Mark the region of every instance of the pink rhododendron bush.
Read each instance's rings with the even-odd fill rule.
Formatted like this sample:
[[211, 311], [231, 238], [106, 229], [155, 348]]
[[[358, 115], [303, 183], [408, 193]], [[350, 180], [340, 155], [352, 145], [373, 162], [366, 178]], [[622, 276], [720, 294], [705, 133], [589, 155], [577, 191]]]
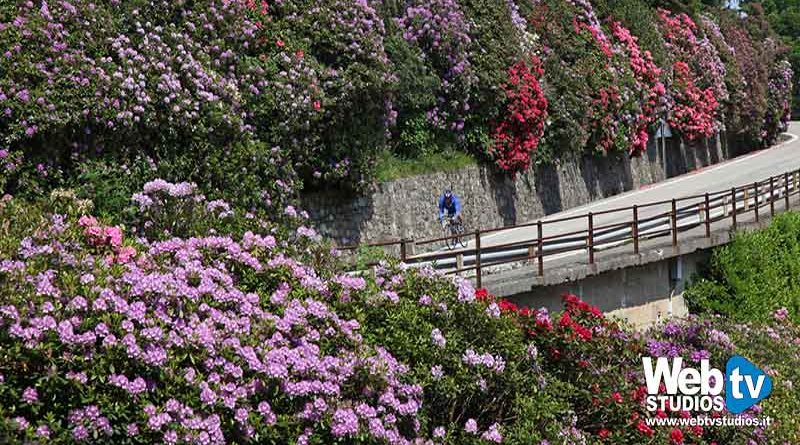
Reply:
[[674, 14], [666, 10], [658, 9], [659, 25], [672, 58], [673, 88], [674, 105], [668, 123], [678, 130], [690, 141], [711, 136], [717, 131], [721, 114], [717, 111], [720, 101], [726, 98], [727, 94], [724, 81], [725, 68], [721, 61], [716, 49], [707, 38], [701, 34], [693, 19], [684, 13]]
[[[763, 325], [734, 324], [718, 318], [672, 322], [645, 333], [634, 333], [574, 296], [565, 296], [565, 311], [553, 314], [498, 299], [460, 279], [451, 280], [431, 270], [384, 264], [367, 277], [334, 272], [334, 255], [305, 224], [303, 212], [287, 206], [284, 223], [277, 225], [200, 195], [191, 184], [154, 181], [132, 199], [139, 218], [130, 226], [111, 225], [90, 214], [90, 205], [61, 192], [36, 204], [6, 197], [0, 205], [0, 388], [0, 441], [4, 443], [180, 443], [371, 444], [726, 443], [793, 443], [798, 439], [793, 417], [800, 402], [792, 388], [800, 366], [798, 354], [784, 352], [800, 345], [800, 333], [784, 309], [776, 312], [773, 322]], [[773, 415], [774, 423], [769, 429], [657, 428], [643, 422], [647, 416], [687, 416], [682, 412], [647, 413], [643, 400], [641, 356], [681, 356], [692, 362], [708, 357], [718, 367], [734, 352], [764, 365], [776, 382], [774, 394], [746, 415]]]
[[147, 0], [109, 2], [21, 0], [0, 3], [0, 142], [1, 164], [13, 158], [13, 175], [0, 174], [0, 184], [20, 195], [36, 188], [77, 187], [86, 195], [101, 192], [116, 196], [96, 202], [101, 212], [118, 213], [124, 200], [154, 178], [195, 181], [208, 193], [246, 207], [258, 206], [262, 190], [279, 199], [287, 191], [330, 188], [364, 192], [381, 176], [381, 161], [392, 158], [415, 159], [461, 152], [513, 175], [530, 167], [588, 153], [640, 156], [654, 135], [659, 118], [667, 120], [677, 136], [692, 142], [712, 138], [722, 129], [750, 146], [771, 144], [784, 126], [792, 85], [784, 47], [758, 7], [749, 5], [746, 17], [719, 6], [626, 0], [615, 2], [580, 0], [409, 0], [397, 3], [333, 0], [214, 0], [202, 3]]
[[543, 134], [544, 126], [547, 116], [547, 100], [541, 88], [538, 78], [542, 76], [541, 62], [537, 57], [533, 57], [530, 62], [531, 67], [526, 61], [521, 61], [509, 68], [508, 75], [508, 85], [504, 86], [508, 102], [506, 118], [496, 126], [492, 134], [494, 144], [489, 151], [497, 166], [506, 171], [514, 172], [525, 170], [529, 167], [531, 153], [535, 151]]
[[[427, 272], [379, 271], [376, 279], [322, 273], [298, 260], [317, 248], [317, 234], [300, 224], [303, 215], [287, 207], [298, 223], [292, 232], [256, 223], [241, 235], [213, 234], [218, 230], [202, 226], [178, 228], [167, 213], [177, 210], [211, 221], [228, 218], [220, 203], [206, 202], [189, 185], [163, 182], [150, 183], [134, 200], [143, 211], [141, 225], [129, 228], [107, 225], [89, 214], [37, 211], [27, 203], [7, 198], [0, 209], [1, 220], [18, 223], [16, 240], [3, 240], [0, 273], [0, 438], [3, 442], [106, 443], [436, 443], [502, 442], [503, 437], [535, 439], [546, 432], [554, 396], [545, 394], [522, 331], [510, 319], [484, 315], [484, 305], [476, 302], [474, 289], [466, 282], [452, 283]], [[510, 420], [522, 415], [534, 428], [520, 428]], [[496, 400], [488, 405], [479, 394], [493, 394]]]

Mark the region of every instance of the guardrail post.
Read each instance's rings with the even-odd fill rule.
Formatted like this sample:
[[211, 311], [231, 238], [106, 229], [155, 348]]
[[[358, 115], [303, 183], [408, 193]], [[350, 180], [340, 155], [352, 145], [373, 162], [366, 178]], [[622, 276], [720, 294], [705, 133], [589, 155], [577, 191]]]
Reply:
[[456, 254], [456, 266], [457, 274], [460, 274], [460, 272], [464, 267], [464, 259], [463, 252]]
[[475, 234], [475, 250], [476, 284], [478, 288], [482, 288], [482, 282], [481, 259], [481, 242], [480, 231], [476, 229]]
[[587, 213], [588, 224], [588, 228], [587, 247], [589, 260], [589, 264], [594, 264], [594, 249], [593, 228], [594, 224], [593, 223], [593, 216], [592, 212]]
[[785, 210], [788, 210], [790, 206], [789, 193], [789, 180], [788, 173], [784, 173], [784, 192]]
[[538, 236], [537, 243], [537, 250], [538, 272], [540, 277], [543, 277], [544, 273], [543, 258], [543, 238], [542, 240], [543, 232], [543, 228], [542, 221], [538, 219], [537, 224], [537, 232]]
[[407, 241], [406, 239], [402, 239], [400, 243], [400, 256], [401, 262], [405, 262], [407, 258]]
[[638, 218], [638, 206], [634, 204], [632, 208], [633, 212], [632, 233], [634, 250], [634, 254], [639, 255], [639, 240], [638, 225], [639, 227]]
[[406, 248], [407, 250], [407, 256], [414, 256], [416, 253], [416, 243], [414, 239], [408, 239]]
[[769, 179], [770, 191], [770, 213], [773, 218], [775, 214], [774, 203], [774, 178], [772, 175]]
[[677, 211], [676, 200], [673, 198], [671, 202], [671, 221], [672, 243], [673, 247], [677, 247]]
[[758, 222], [759, 220], [759, 203], [758, 199], [759, 195], [758, 188], [758, 182], [755, 182], [754, 185], [754, 195], [753, 193], [754, 207], [755, 221]]
[[711, 237], [711, 231], [710, 208], [710, 202], [709, 193], [706, 192], [704, 196], [705, 230], [707, 239]]
[[798, 172], [794, 172], [793, 177], [793, 189], [795, 193], [798, 193], [798, 176], [800, 176], [800, 171]]
[[746, 185], [743, 189], [743, 205], [744, 211], [747, 211], [749, 208], [749, 189]]
[[737, 217], [736, 198], [736, 189], [734, 186], [731, 190], [731, 208], [732, 224], [732, 228], [735, 230], [737, 226], [737, 220], [736, 215]]

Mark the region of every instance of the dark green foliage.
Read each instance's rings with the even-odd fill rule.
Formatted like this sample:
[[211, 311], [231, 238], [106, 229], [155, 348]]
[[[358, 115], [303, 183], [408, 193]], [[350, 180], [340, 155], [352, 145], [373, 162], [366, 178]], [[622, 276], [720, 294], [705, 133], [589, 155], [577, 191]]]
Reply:
[[793, 212], [777, 216], [767, 229], [737, 235], [733, 242], [714, 251], [708, 271], [695, 281], [687, 291], [687, 300], [695, 311], [719, 313], [740, 321], [768, 321], [776, 309], [786, 307], [796, 323], [800, 320], [800, 214]]

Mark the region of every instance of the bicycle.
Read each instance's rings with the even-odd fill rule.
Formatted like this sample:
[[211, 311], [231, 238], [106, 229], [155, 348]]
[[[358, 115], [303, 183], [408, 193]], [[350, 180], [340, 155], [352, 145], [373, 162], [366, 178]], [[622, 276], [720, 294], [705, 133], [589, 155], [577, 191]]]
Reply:
[[462, 218], [450, 217], [446, 217], [442, 223], [442, 227], [445, 237], [452, 237], [445, 240], [445, 246], [451, 250], [458, 247], [459, 245], [463, 248], [467, 247], [467, 242], [464, 236], [465, 228]]

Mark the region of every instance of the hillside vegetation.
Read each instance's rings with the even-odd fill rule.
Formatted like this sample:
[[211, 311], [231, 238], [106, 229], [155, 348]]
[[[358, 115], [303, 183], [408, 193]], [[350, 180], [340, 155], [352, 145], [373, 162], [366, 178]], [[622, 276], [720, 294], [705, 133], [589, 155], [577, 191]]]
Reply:
[[695, 311], [722, 314], [730, 318], [743, 321], [754, 320], [768, 320], [773, 312], [781, 308], [791, 308], [793, 322], [800, 322], [796, 312], [800, 309], [800, 214], [791, 212], [777, 216], [765, 230], [738, 234], [731, 243], [715, 250], [708, 268], [699, 275], [687, 292], [687, 298]]
[[[757, 146], [770, 144], [786, 123], [791, 75], [784, 52], [757, 7], [742, 15], [707, 5], [637, 1], [493, 0], [374, 1], [370, 0], [52, 1], [0, 1], [0, 443], [47, 444], [477, 445], [482, 444], [800, 444], [800, 397], [793, 388], [800, 366], [797, 309], [790, 297], [775, 297], [754, 318], [693, 317], [637, 333], [570, 294], [561, 312], [519, 307], [463, 280], [400, 264], [382, 262], [371, 274], [344, 273], [338, 252], [310, 226], [307, 213], [294, 205], [300, 190], [316, 187], [361, 189], [375, 178], [416, 170], [401, 161], [414, 157], [423, 166], [457, 153], [457, 163], [486, 162], [511, 175], [537, 162], [551, 162], [566, 154], [637, 155], [643, 150], [658, 118], [664, 116], [676, 134], [692, 145], [723, 128]], [[743, 414], [772, 416], [770, 428], [651, 428], [646, 417], [687, 417], [690, 412], [646, 412], [641, 356], [683, 357], [694, 364], [707, 358], [718, 368], [733, 354], [744, 354], [776, 381], [772, 395]], [[721, 280], [716, 285], [744, 301], [754, 298]], [[713, 310], [727, 309], [715, 296]]]
[[[110, 2], [0, 1], [0, 146], [14, 160], [3, 174], [6, 188], [24, 194], [38, 187], [33, 180], [45, 176], [47, 184], [75, 185], [85, 196], [122, 191], [114, 198], [97, 203], [103, 211], [113, 212], [149, 179], [192, 180], [208, 192], [248, 207], [305, 187], [367, 188], [376, 178], [376, 162], [383, 159], [380, 178], [429, 168], [429, 159], [446, 165], [449, 153], [458, 152], [513, 174], [535, 163], [550, 163], [568, 153], [641, 154], [659, 118], [666, 118], [675, 133], [690, 143], [715, 135], [722, 127], [756, 147], [772, 143], [788, 117], [792, 74], [783, 47], [760, 8], [750, 7], [746, 15], [717, 7], [637, 0], [570, 0], [296, 1], [216, 0], [204, 3], [145, 0]], [[391, 165], [395, 159], [422, 159], [409, 167]]]
[[[0, 204], [0, 373], [0, 443], [63, 444], [485, 444], [756, 444], [797, 443], [800, 438], [796, 417], [800, 399], [792, 384], [798, 380], [800, 330], [790, 321], [797, 314], [781, 308], [758, 323], [740, 323], [717, 317], [672, 321], [644, 333], [632, 331], [574, 296], [564, 295], [564, 311], [552, 314], [500, 300], [460, 279], [446, 278], [429, 269], [413, 270], [397, 264], [381, 264], [372, 276], [362, 277], [336, 272], [335, 256], [304, 223], [304, 216], [288, 206], [278, 225], [200, 197], [192, 184], [154, 181], [136, 196], [135, 223], [123, 229], [91, 216], [91, 203], [62, 190], [35, 203], [7, 197]], [[772, 416], [771, 427], [648, 427], [647, 417], [686, 417], [690, 412], [647, 412], [641, 356], [682, 357], [693, 365], [703, 358], [720, 368], [732, 354], [743, 354], [765, 369], [775, 381], [772, 396], [748, 410], [743, 416]]]

